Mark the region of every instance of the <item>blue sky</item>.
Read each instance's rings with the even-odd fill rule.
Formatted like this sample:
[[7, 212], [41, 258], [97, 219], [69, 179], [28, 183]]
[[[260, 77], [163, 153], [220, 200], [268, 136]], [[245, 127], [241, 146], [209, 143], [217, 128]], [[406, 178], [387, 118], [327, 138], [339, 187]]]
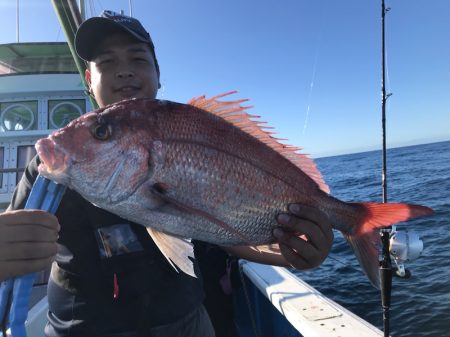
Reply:
[[[134, 0], [132, 4], [133, 15], [142, 21], [151, 34], [155, 43], [162, 74], [159, 97], [182, 102], [200, 94], [212, 95], [237, 89], [236, 98], [249, 98], [254, 108], [249, 111], [257, 115], [274, 127], [278, 137], [289, 139], [288, 143], [303, 147], [305, 152], [315, 157], [377, 149], [381, 149], [381, 0], [298, 0], [260, 1], [226, 0]], [[387, 114], [387, 147], [417, 144], [450, 139], [450, 1], [387, 0], [386, 5], [391, 8], [386, 17], [386, 41], [388, 68], [387, 89], [394, 94], [388, 99]], [[20, 42], [45, 41], [64, 41], [65, 37], [59, 26], [50, 0], [19, 0]], [[0, 5], [0, 43], [16, 42], [16, 0], [1, 0]], [[87, 1], [88, 15], [98, 14], [102, 9], [123, 10], [129, 15], [129, 0]]]

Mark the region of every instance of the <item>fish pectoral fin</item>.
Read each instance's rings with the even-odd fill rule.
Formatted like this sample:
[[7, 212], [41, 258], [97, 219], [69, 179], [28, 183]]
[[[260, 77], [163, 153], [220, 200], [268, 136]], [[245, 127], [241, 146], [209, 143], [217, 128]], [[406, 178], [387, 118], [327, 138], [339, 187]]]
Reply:
[[191, 206], [183, 203], [165, 194], [166, 191], [163, 184], [154, 184], [151, 190], [152, 193], [157, 196], [163, 201], [175, 207], [180, 210], [194, 215], [206, 219], [211, 222], [226, 230], [227, 232], [231, 233], [237, 237], [239, 237], [242, 241], [248, 245], [250, 245], [251, 240], [248, 239], [245, 235], [235, 228], [229, 224], [217, 218], [213, 215], [205, 211]]
[[174, 236], [161, 232], [147, 226], [147, 231], [161, 252], [173, 268], [178, 272], [177, 267], [185, 273], [193, 277], [198, 277], [195, 275], [193, 261], [189, 258], [194, 258], [193, 244], [187, 239]]

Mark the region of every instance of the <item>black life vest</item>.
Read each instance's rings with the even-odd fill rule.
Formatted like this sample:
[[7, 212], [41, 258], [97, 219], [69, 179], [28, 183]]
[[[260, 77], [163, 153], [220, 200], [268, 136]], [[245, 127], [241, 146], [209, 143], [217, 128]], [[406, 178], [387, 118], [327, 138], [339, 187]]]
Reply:
[[[59, 237], [59, 248], [49, 281], [48, 291], [49, 309], [50, 335], [65, 336], [64, 330], [71, 331], [71, 337], [78, 331], [87, 335], [102, 334], [106, 331], [125, 331], [129, 329], [144, 330], [151, 327], [170, 323], [186, 315], [201, 304], [204, 297], [201, 280], [176, 271], [167, 262], [148, 234], [143, 226], [130, 222], [91, 204], [74, 191], [67, 190], [56, 214], [61, 226]], [[136, 239], [133, 247], [139, 247], [103, 259], [99, 243], [99, 232], [108, 232], [108, 228], [120, 228], [133, 232]], [[17, 188], [11, 205], [13, 209], [22, 208], [37, 173], [38, 158], [34, 158], [27, 168], [22, 179]], [[195, 262], [196, 274], [200, 275], [198, 268]]]

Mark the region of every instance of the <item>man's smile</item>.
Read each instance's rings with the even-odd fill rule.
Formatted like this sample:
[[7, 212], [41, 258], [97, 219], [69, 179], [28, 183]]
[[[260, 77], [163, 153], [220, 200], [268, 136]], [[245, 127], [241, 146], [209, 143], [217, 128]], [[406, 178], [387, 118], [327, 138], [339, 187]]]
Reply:
[[116, 88], [114, 91], [120, 94], [126, 97], [130, 97], [135, 94], [141, 89], [139, 86], [131, 85], [127, 85]]

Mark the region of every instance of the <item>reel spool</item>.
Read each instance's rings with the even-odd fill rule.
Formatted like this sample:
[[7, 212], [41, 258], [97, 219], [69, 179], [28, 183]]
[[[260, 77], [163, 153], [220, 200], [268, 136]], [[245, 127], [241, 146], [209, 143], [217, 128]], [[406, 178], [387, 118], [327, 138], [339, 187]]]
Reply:
[[411, 272], [405, 268], [404, 263], [407, 261], [413, 261], [419, 257], [423, 250], [423, 241], [421, 240], [416, 232], [412, 230], [398, 231], [394, 228], [393, 228], [390, 234], [389, 246], [389, 250], [391, 258], [394, 262], [396, 267], [395, 272], [396, 276], [403, 278], [408, 278], [411, 276]]

